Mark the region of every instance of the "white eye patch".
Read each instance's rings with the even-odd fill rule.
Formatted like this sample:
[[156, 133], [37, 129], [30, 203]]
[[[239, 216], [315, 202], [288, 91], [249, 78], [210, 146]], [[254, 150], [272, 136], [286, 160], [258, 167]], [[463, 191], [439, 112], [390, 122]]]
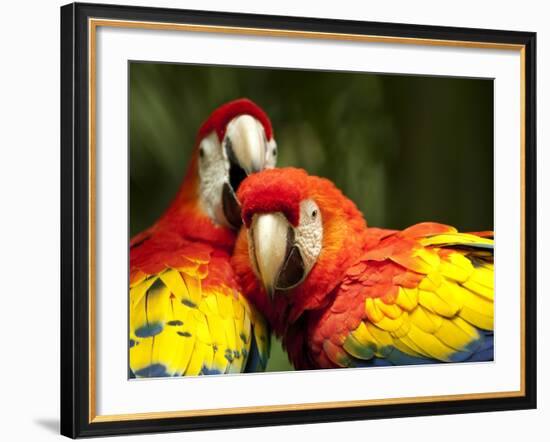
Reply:
[[229, 165], [215, 131], [202, 140], [199, 147], [199, 163], [200, 195], [202, 204], [209, 217], [217, 224], [225, 225], [226, 221], [223, 213], [221, 200], [222, 196], [221, 190], [224, 184], [228, 179], [228, 175]]
[[222, 194], [225, 183], [236, 191], [240, 183], [249, 173], [256, 172], [265, 168], [272, 168], [276, 165], [277, 149], [275, 140], [267, 141], [264, 128], [259, 121], [249, 115], [240, 115], [229, 122], [224, 139], [221, 143], [216, 133], [212, 132], [200, 142], [198, 164], [200, 183], [200, 198], [202, 206], [209, 217], [215, 224], [232, 227], [231, 223], [235, 224], [235, 212], [224, 212], [224, 204]]
[[322, 219], [320, 210], [317, 204], [312, 200], [304, 200], [300, 205], [300, 222], [298, 226], [295, 230], [295, 242], [299, 245], [307, 272], [309, 272], [315, 263], [322, 249], [323, 233]]

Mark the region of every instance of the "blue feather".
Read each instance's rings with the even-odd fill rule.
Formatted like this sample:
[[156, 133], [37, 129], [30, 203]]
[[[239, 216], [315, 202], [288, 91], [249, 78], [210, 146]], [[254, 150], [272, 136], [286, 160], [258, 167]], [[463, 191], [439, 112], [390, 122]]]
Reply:
[[157, 363], [158, 364], [152, 364], [148, 366], [136, 371], [135, 374], [138, 377], [167, 377], [168, 375], [165, 365]]
[[265, 364], [260, 354], [254, 333], [251, 333], [251, 341], [250, 348], [244, 371], [246, 373], [254, 372], [265, 371]]
[[483, 336], [483, 341], [481, 345], [473, 353], [471, 357], [466, 360], [469, 362], [494, 361], [494, 335], [492, 331], [484, 331], [480, 330]]

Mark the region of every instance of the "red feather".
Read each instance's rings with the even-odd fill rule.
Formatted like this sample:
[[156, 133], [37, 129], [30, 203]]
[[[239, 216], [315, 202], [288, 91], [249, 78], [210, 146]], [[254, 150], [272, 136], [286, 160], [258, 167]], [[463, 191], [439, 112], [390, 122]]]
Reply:
[[427, 251], [422, 255], [415, 253], [424, 247], [419, 240], [433, 235], [456, 232], [453, 227], [435, 223], [420, 223], [402, 231], [368, 228], [359, 209], [328, 180], [307, 175], [303, 170], [289, 168], [263, 171], [248, 178], [242, 183], [239, 193], [245, 223], [249, 227], [252, 217], [257, 213], [278, 211], [283, 213], [294, 226], [298, 225], [300, 203], [305, 199], [313, 199], [321, 211], [323, 223], [323, 245], [321, 253], [304, 282], [289, 291], [277, 293], [271, 303], [253, 272], [250, 262], [246, 233], [239, 236], [231, 263], [246, 294], [268, 318], [275, 333], [281, 337], [291, 360], [297, 369], [330, 368], [349, 365], [353, 362], [342, 347], [347, 336], [363, 322], [369, 321], [368, 315], [377, 315], [365, 307], [368, 298], [377, 298], [387, 305], [395, 304], [400, 287], [409, 288], [417, 287], [431, 267], [424, 261]]
[[250, 100], [242, 98], [222, 105], [215, 110], [202, 125], [198, 132], [197, 141], [185, 176], [177, 194], [166, 211], [152, 227], [134, 236], [130, 241], [130, 271], [132, 280], [144, 274], [155, 274], [168, 266], [175, 267], [195, 266], [209, 263], [208, 277], [203, 284], [225, 284], [229, 286], [237, 287], [232, 270], [229, 265], [229, 256], [236, 241], [236, 233], [231, 229], [221, 226], [215, 225], [203, 209], [199, 200], [198, 146], [202, 138], [215, 131], [222, 139], [227, 125], [237, 115], [247, 114], [259, 120], [264, 127], [267, 137], [271, 138], [273, 134], [270, 121], [265, 112]]
[[265, 173], [252, 175], [239, 186], [238, 197], [242, 206], [242, 216], [245, 224], [248, 228], [252, 220], [252, 216], [257, 213], [282, 212], [293, 226], [297, 226], [299, 222], [300, 208], [300, 202], [307, 197], [306, 191], [307, 181], [307, 174], [302, 169], [285, 168], [287, 169], [276, 169], [266, 170]]
[[273, 132], [270, 120], [266, 113], [262, 109], [249, 99], [244, 98], [240, 98], [227, 103], [217, 108], [201, 126], [198, 132], [198, 142], [209, 134], [214, 131], [217, 133], [219, 141], [223, 141], [227, 126], [231, 120], [240, 115], [249, 115], [255, 118], [261, 123], [264, 128], [265, 134], [268, 140], [272, 140]]

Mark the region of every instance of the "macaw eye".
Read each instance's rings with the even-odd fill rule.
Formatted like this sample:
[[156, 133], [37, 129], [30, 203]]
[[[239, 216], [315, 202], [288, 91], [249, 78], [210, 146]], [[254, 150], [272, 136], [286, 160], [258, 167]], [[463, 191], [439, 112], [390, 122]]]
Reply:
[[204, 158], [205, 154], [205, 150], [203, 146], [202, 145], [199, 149], [199, 154], [200, 158]]
[[314, 220], [317, 217], [318, 213], [318, 212], [316, 209], [312, 211], [311, 216]]
[[276, 156], [277, 154], [277, 149], [275, 146], [272, 151], [273, 156]]

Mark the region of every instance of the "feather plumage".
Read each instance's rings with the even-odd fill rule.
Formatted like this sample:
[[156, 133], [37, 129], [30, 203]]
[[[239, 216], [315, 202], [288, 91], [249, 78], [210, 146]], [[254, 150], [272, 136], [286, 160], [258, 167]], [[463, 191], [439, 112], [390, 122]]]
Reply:
[[[270, 331], [263, 318], [243, 295], [230, 264], [230, 256], [237, 234], [229, 227], [213, 222], [200, 198], [199, 147], [201, 140], [215, 134], [221, 144], [228, 125], [234, 118], [246, 114], [256, 119], [261, 126], [267, 140], [274, 142], [271, 124], [265, 112], [248, 99], [238, 99], [220, 106], [201, 125], [186, 175], [176, 196], [166, 211], [153, 226], [131, 238], [130, 245], [129, 361], [130, 376], [145, 377], [239, 373], [251, 367], [255, 370], [264, 370], [268, 359]], [[254, 355], [254, 363], [249, 363], [249, 355]]]
[[[364, 309], [351, 320], [347, 317], [345, 323], [349, 324], [341, 349], [345, 352], [338, 354], [334, 348], [327, 351], [327, 342], [334, 338], [324, 331], [331, 328], [333, 322], [343, 323], [342, 316], [350, 314], [353, 310], [348, 308], [337, 314], [334, 308], [327, 308], [315, 323], [310, 324], [310, 334], [315, 360], [323, 351], [333, 364], [341, 366], [342, 362], [355, 366], [375, 364], [378, 358], [389, 364], [414, 364], [426, 362], [457, 362], [469, 360], [492, 360], [493, 302], [493, 271], [492, 252], [493, 240], [460, 233], [448, 226], [430, 224], [430, 226], [420, 224], [402, 232], [390, 235], [368, 250], [355, 265], [351, 267], [334, 293], [334, 305], [364, 302]], [[446, 233], [434, 233], [429, 227], [436, 230], [449, 229]], [[408, 244], [407, 248], [402, 247], [401, 241]]]
[[[265, 370], [269, 351], [269, 331], [262, 317], [241, 294], [229, 263], [229, 255], [216, 250], [208, 245], [192, 245], [199, 258], [194, 258], [188, 251], [189, 242], [181, 239], [167, 242], [164, 251], [158, 240], [147, 240], [131, 256], [130, 307], [130, 347], [129, 351], [130, 369], [136, 377], [218, 374], [242, 372], [247, 365], [249, 355], [255, 355], [254, 370]], [[156, 256], [162, 257], [159, 264], [149, 258], [148, 248], [156, 249]], [[155, 273], [148, 273], [151, 268]]]
[[299, 369], [372, 366], [489, 360], [493, 358], [494, 275], [492, 232], [462, 233], [452, 227], [437, 223], [419, 223], [401, 231], [370, 228], [355, 205], [328, 180], [308, 175], [303, 170], [288, 168], [265, 171], [250, 177], [242, 183], [239, 193], [245, 224], [250, 228], [255, 217], [268, 213], [279, 212], [286, 218], [290, 229], [300, 226], [300, 204], [306, 200], [313, 200], [320, 208], [323, 226], [322, 248], [313, 268], [300, 284], [283, 293], [276, 293], [272, 302], [266, 302], [267, 294], [256, 276], [249, 254], [248, 237], [242, 233], [237, 242], [232, 262], [246, 294], [265, 314], [276, 334], [280, 335], [294, 365]]

